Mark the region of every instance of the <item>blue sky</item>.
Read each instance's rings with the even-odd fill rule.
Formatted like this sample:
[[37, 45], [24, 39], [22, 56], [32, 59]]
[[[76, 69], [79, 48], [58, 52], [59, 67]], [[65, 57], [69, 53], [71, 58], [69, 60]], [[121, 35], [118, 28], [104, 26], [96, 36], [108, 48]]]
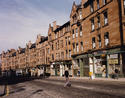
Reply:
[[4, 0], [0, 0], [0, 54], [4, 49], [5, 51], [12, 48], [16, 49], [19, 47], [17, 46], [25, 47], [26, 43], [31, 40], [33, 42], [35, 42], [37, 35], [40, 34], [46, 36], [47, 36], [48, 29], [49, 23], [51, 23], [56, 20], [58, 25], [60, 25], [68, 21], [72, 6], [73, 2], [74, 1], [78, 4], [82, 1], [80, 0]]

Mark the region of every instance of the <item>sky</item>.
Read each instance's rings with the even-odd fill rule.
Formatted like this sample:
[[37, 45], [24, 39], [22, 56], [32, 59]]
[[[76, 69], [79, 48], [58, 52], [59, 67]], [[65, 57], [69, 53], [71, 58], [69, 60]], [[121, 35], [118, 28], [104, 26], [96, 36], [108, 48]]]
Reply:
[[17, 49], [20, 45], [23, 49], [30, 40], [33, 44], [36, 40], [36, 38], [38, 34], [40, 34], [44, 36], [47, 36], [49, 24], [53, 22], [53, 21], [57, 21], [57, 24], [61, 25], [68, 21], [72, 7], [73, 1], [75, 1], [77, 5], [78, 4], [82, 1], [80, 0], [0, 0], [0, 54], [2, 51], [6, 51], [9, 49]]

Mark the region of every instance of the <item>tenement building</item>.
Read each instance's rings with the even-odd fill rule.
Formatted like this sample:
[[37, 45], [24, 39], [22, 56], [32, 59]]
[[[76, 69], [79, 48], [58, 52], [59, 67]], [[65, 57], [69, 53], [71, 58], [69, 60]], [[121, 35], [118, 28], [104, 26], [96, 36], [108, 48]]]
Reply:
[[56, 24], [56, 21], [53, 22], [53, 24], [49, 24], [48, 35], [47, 37], [42, 36], [38, 35], [35, 43], [28, 42], [25, 48], [11, 49], [5, 52], [3, 51], [0, 56], [2, 66], [1, 66], [3, 74], [9, 75], [10, 70], [13, 70], [17, 72], [22, 72], [24, 75], [29, 74], [33, 76], [37, 74], [38, 70], [41, 70], [41, 72], [48, 73], [53, 76], [63, 76], [65, 70], [69, 70], [70, 76], [77, 77], [88, 77], [90, 72], [91, 72], [94, 77], [99, 77], [110, 78], [115, 73], [116, 68], [120, 77], [125, 77], [125, 0], [82, 0], [80, 4], [77, 5], [74, 1], [72, 7], [70, 15], [70, 20], [65, 23], [61, 26]]

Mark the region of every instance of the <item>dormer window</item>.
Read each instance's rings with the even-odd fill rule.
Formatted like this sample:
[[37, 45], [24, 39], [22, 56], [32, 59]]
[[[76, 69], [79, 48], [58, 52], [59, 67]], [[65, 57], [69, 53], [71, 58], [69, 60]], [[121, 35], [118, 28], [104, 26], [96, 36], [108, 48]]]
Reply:
[[77, 18], [75, 14], [73, 17], [73, 23], [76, 23], [77, 22]]
[[80, 9], [79, 14], [79, 18], [82, 19], [82, 11]]
[[58, 33], [55, 33], [55, 37], [56, 39], [58, 35], [56, 34]]

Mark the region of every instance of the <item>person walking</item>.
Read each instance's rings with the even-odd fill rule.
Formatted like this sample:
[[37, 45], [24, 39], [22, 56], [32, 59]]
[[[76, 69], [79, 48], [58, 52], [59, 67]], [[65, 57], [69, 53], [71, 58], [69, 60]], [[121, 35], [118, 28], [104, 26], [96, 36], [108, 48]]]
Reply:
[[69, 88], [71, 85], [71, 83], [69, 81], [69, 74], [68, 70], [65, 70], [64, 76], [65, 75], [66, 82], [64, 86], [64, 87], [68, 86]]

